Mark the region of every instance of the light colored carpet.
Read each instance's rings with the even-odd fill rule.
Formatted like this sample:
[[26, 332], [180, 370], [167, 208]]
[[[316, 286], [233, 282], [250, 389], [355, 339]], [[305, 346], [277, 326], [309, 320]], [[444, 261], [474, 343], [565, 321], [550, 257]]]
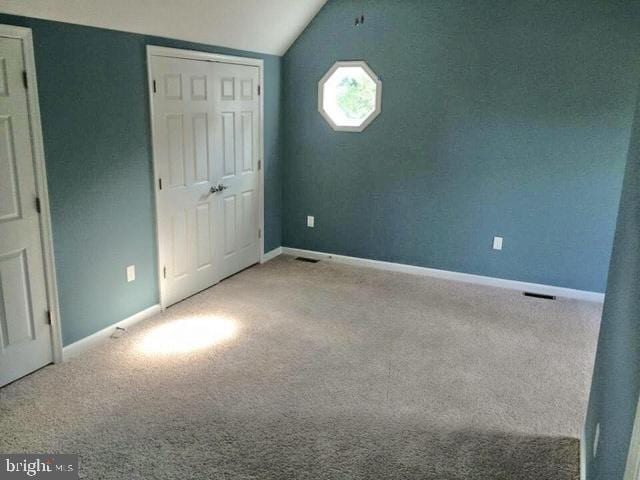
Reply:
[[[569, 300], [546, 301], [524, 297], [517, 292], [327, 263], [309, 264], [283, 256], [262, 266], [251, 268], [131, 329], [129, 334], [66, 364], [50, 366], [0, 390], [0, 452], [80, 453], [81, 477], [95, 479], [487, 479], [578, 479], [578, 438], [585, 409], [601, 309], [599, 305]], [[220, 342], [193, 351], [179, 352], [172, 349], [211, 338]], [[190, 327], [198, 333], [194, 338], [180, 338]], [[238, 329], [233, 336], [226, 322]], [[170, 332], [177, 323], [183, 330]], [[223, 330], [206, 330], [209, 324]]]

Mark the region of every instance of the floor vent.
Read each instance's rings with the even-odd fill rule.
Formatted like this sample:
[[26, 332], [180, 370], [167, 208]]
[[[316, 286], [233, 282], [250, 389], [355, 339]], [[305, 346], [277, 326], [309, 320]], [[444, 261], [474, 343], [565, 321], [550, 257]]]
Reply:
[[310, 263], [317, 263], [320, 261], [317, 259], [308, 258], [302, 257], [296, 257], [297, 262], [298, 261]]
[[557, 296], [528, 292], [524, 291], [523, 294], [524, 296], [542, 299], [551, 300], [555, 300]]

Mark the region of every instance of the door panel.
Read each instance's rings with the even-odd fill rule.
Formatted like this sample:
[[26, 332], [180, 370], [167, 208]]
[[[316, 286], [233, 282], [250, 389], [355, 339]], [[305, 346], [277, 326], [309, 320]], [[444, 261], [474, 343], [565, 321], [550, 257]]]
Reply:
[[235, 116], [234, 112], [222, 112], [222, 144], [223, 158], [222, 162], [224, 166], [223, 177], [226, 179], [235, 175], [235, 122], [234, 118]]
[[187, 223], [188, 212], [185, 210], [175, 210], [173, 217], [173, 238], [172, 253], [174, 261], [174, 267], [171, 273], [174, 279], [179, 279], [188, 273], [188, 252], [189, 248], [188, 241], [188, 236], [187, 232], [188, 228]]
[[233, 77], [225, 77], [220, 79], [221, 84], [222, 88], [221, 96], [222, 100], [235, 100], [235, 83]]
[[166, 100], [182, 100], [182, 75], [179, 71], [178, 73], [167, 73], [163, 75], [165, 88], [164, 91]]
[[211, 233], [212, 227], [210, 219], [211, 219], [211, 207], [209, 203], [204, 203], [196, 207], [196, 232], [198, 259], [197, 268], [200, 269], [211, 266], [212, 262], [212, 240]]
[[242, 139], [241, 137], [242, 146], [241, 150], [242, 154], [242, 172], [252, 172], [253, 166], [253, 112], [241, 112], [241, 125]]
[[241, 80], [241, 90], [242, 100], [253, 100], [254, 90], [254, 83], [252, 78], [251, 78]]
[[258, 167], [259, 123], [259, 98], [257, 94], [257, 87], [259, 80], [259, 72], [257, 67], [221, 63], [216, 65], [214, 75], [216, 79], [213, 94], [218, 122], [214, 122], [214, 139], [220, 139], [214, 142], [214, 159], [221, 159], [213, 164], [218, 168], [216, 175], [227, 188], [219, 194], [222, 198], [224, 221], [218, 234], [222, 241], [223, 249], [220, 266], [222, 279], [257, 262], [259, 257], [258, 220], [258, 205], [257, 198], [259, 175]]
[[35, 328], [31, 311], [29, 307], [31, 303], [30, 282], [27, 265], [26, 250], [23, 249], [17, 252], [7, 254], [0, 258], [0, 290], [2, 297], [0, 320], [2, 335], [2, 346], [6, 347], [35, 339]]
[[196, 75], [191, 77], [191, 99], [195, 101], [196, 100], [207, 101], [207, 79], [206, 75]]
[[236, 199], [235, 195], [227, 195], [223, 200], [224, 210], [223, 208], [224, 216], [224, 233], [225, 239], [224, 243], [225, 247], [224, 254], [227, 257], [236, 253], [236, 240], [235, 236], [236, 212]]
[[184, 137], [184, 128], [183, 115], [178, 114], [167, 115], [167, 130], [168, 154], [170, 187], [180, 187], [185, 186]]
[[48, 322], [44, 266], [39, 217], [36, 207], [36, 186], [27, 97], [22, 78], [24, 67], [22, 40], [0, 37], [0, 302], [0, 387], [52, 361], [52, 339], [51, 328]]
[[16, 161], [13, 149], [13, 130], [10, 116], [4, 115], [0, 117], [0, 217], [0, 221], [16, 218], [20, 217], [20, 201], [18, 195], [18, 185], [16, 173]]
[[157, 181], [159, 250], [162, 287], [165, 305], [170, 305], [212, 285], [219, 281], [219, 275], [213, 261], [212, 246], [215, 207], [209, 188], [215, 179], [213, 175], [212, 134], [211, 120], [214, 112], [210, 96], [212, 77], [209, 63], [164, 57], [152, 57], [152, 71], [157, 90], [153, 96], [154, 134], [154, 158]]
[[194, 115], [193, 120], [193, 131], [195, 174], [195, 182], [208, 182], [209, 178], [209, 135], [208, 116], [205, 112], [201, 114]]
[[255, 241], [255, 231], [254, 226], [256, 223], [255, 212], [256, 210], [254, 202], [254, 193], [252, 189], [251, 191], [242, 192], [242, 219], [241, 223], [242, 239], [241, 248], [246, 249]]

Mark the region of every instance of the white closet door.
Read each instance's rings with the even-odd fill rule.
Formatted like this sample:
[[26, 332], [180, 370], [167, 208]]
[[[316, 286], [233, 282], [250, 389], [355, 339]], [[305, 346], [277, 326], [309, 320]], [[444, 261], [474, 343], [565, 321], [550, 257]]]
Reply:
[[23, 83], [24, 62], [22, 46], [22, 40], [0, 37], [0, 387], [45, 365], [52, 361], [52, 340], [51, 327], [48, 322], [44, 267], [39, 216], [36, 207], [36, 185], [26, 89]]
[[152, 72], [155, 89], [153, 93], [154, 156], [157, 192], [160, 269], [164, 305], [168, 306], [213, 285], [222, 279], [258, 262], [259, 257], [258, 224], [258, 184], [259, 106], [258, 87], [259, 69], [255, 67], [160, 56], [152, 56]]
[[220, 277], [215, 258], [214, 242], [216, 217], [214, 196], [209, 193], [214, 178], [212, 131], [213, 113], [212, 89], [213, 85], [211, 63], [207, 62], [163, 57], [153, 57], [152, 67], [156, 90], [153, 94], [154, 136], [154, 156], [157, 185], [160, 270], [165, 306], [175, 303], [216, 283]]
[[258, 217], [259, 200], [258, 196], [259, 174], [258, 165], [259, 153], [259, 100], [258, 93], [259, 71], [257, 67], [231, 64], [216, 63], [214, 69], [214, 82], [213, 89], [215, 116], [214, 127], [214, 160], [215, 175], [223, 190], [216, 194], [220, 203], [221, 216], [217, 230], [219, 263], [222, 279], [258, 262], [259, 258]]

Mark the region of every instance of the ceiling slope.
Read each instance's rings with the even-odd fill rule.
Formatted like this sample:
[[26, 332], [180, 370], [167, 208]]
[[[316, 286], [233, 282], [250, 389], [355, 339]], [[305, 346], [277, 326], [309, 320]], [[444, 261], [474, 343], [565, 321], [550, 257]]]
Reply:
[[54, 0], [0, 0], [0, 12], [12, 14], [137, 33], [147, 34], [275, 55], [282, 55], [295, 40], [322, 7], [327, 0]]

